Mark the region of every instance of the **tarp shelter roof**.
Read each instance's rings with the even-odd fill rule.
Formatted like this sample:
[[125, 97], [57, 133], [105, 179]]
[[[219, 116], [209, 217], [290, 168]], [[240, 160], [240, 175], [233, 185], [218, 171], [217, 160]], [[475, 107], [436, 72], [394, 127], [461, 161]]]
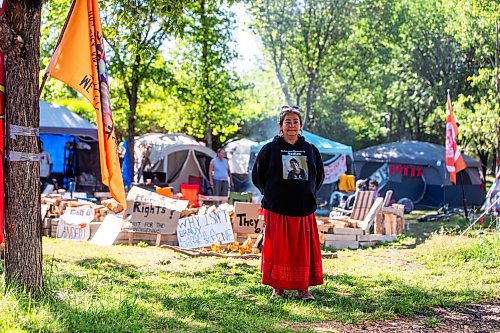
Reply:
[[40, 100], [39, 104], [40, 108], [40, 134], [62, 134], [76, 136], [84, 136], [89, 137], [97, 141], [98, 139], [97, 127], [70, 110], [64, 107]]
[[[303, 129], [302, 134], [307, 141], [315, 145], [322, 154], [334, 155], [343, 154], [352, 156], [353, 154], [351, 146], [348, 146], [328, 139], [312, 133]], [[259, 151], [262, 147], [264, 145], [272, 140], [273, 138], [266, 141], [258, 143], [256, 146], [252, 147], [252, 151], [256, 150]]]
[[[440, 145], [426, 142], [414, 141], [401, 141], [377, 145], [358, 151], [354, 154], [354, 159], [357, 163], [358, 161], [377, 162], [383, 162], [418, 165], [434, 165], [437, 161], [441, 161], [444, 165], [445, 155], [445, 147]], [[480, 167], [480, 162], [465, 155], [463, 156], [468, 167]]]

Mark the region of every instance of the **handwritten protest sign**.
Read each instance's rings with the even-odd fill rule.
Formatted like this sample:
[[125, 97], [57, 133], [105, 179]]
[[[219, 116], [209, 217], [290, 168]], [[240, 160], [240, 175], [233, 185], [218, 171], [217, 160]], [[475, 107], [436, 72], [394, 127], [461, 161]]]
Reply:
[[234, 202], [235, 215], [233, 225], [234, 232], [241, 233], [262, 233], [263, 227], [263, 221], [259, 219], [259, 211], [261, 207], [260, 204], [249, 203], [239, 202]]
[[124, 222], [121, 215], [108, 214], [96, 232], [91, 241], [92, 244], [102, 246], [111, 246], [114, 242], [118, 236], [120, 232]]
[[179, 220], [177, 227], [177, 235], [180, 247], [189, 249], [208, 246], [213, 243], [219, 241], [224, 244], [234, 242], [234, 237], [231, 225], [230, 217], [226, 211], [217, 211], [206, 215], [195, 215], [185, 218]]
[[129, 221], [124, 223], [123, 230], [145, 233], [164, 234], [175, 234], [178, 220], [179, 222], [180, 214], [187, 206], [190, 201], [184, 200], [177, 200], [170, 198], [136, 187], [132, 187], [127, 196], [127, 208], [123, 217]]
[[90, 224], [94, 218], [94, 209], [89, 206], [81, 206], [79, 207], [68, 207], [63, 215], [61, 215], [60, 220], [57, 227], [57, 232], [56, 234], [57, 238], [62, 238], [76, 240], [81, 241], [85, 241], [89, 239], [90, 235]]

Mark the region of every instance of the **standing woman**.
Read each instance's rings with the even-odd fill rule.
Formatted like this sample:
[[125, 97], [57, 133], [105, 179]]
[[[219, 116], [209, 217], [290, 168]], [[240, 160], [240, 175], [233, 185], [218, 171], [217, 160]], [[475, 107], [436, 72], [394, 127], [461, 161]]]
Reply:
[[228, 190], [232, 188], [232, 177], [228, 161], [226, 158], [226, 154], [224, 148], [219, 148], [217, 151], [217, 156], [211, 160], [209, 167], [209, 178], [210, 186], [213, 190], [213, 195], [218, 196], [228, 196]]
[[[261, 262], [262, 283], [274, 288], [272, 298], [278, 298], [284, 296], [284, 290], [297, 290], [297, 298], [311, 302], [314, 298], [309, 291], [309, 286], [319, 285], [323, 284], [323, 272], [319, 236], [314, 213], [316, 209], [316, 194], [322, 184], [324, 177], [324, 171], [321, 156], [317, 148], [312, 144], [306, 141], [301, 134], [303, 124], [301, 115], [297, 107], [283, 106], [279, 119], [280, 132], [273, 140], [262, 148], [258, 155], [252, 171], [252, 181], [263, 195], [262, 207], [265, 223], [265, 235]], [[304, 170], [305, 177], [289, 177], [289, 166], [295, 163], [300, 164]]]

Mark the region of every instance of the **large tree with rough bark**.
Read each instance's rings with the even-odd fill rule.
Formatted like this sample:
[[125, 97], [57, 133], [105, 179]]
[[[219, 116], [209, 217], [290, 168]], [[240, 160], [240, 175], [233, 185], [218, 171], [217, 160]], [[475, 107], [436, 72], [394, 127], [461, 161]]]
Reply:
[[[39, 161], [29, 159], [39, 152], [39, 138], [35, 136], [27, 136], [19, 135], [13, 138], [6, 137], [6, 155], [9, 156], [9, 152], [22, 152], [26, 160], [18, 161], [14, 160], [7, 160], [5, 173], [6, 194], [5, 225], [5, 241], [6, 245], [5, 260], [5, 274], [7, 285], [16, 284], [34, 292], [39, 291], [43, 285], [42, 260], [42, 248], [40, 210]], [[5, 57], [6, 77], [6, 126], [15, 125], [31, 128], [39, 128], [39, 100], [38, 95], [40, 42], [41, 0], [9, 0], [7, 9], [0, 22], [0, 48]]]

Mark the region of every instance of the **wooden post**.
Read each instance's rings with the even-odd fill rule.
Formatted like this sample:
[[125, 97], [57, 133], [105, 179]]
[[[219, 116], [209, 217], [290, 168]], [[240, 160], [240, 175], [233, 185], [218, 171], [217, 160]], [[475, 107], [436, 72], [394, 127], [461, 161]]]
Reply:
[[159, 247], [161, 243], [162, 234], [157, 234], [156, 237], [155, 246]]

